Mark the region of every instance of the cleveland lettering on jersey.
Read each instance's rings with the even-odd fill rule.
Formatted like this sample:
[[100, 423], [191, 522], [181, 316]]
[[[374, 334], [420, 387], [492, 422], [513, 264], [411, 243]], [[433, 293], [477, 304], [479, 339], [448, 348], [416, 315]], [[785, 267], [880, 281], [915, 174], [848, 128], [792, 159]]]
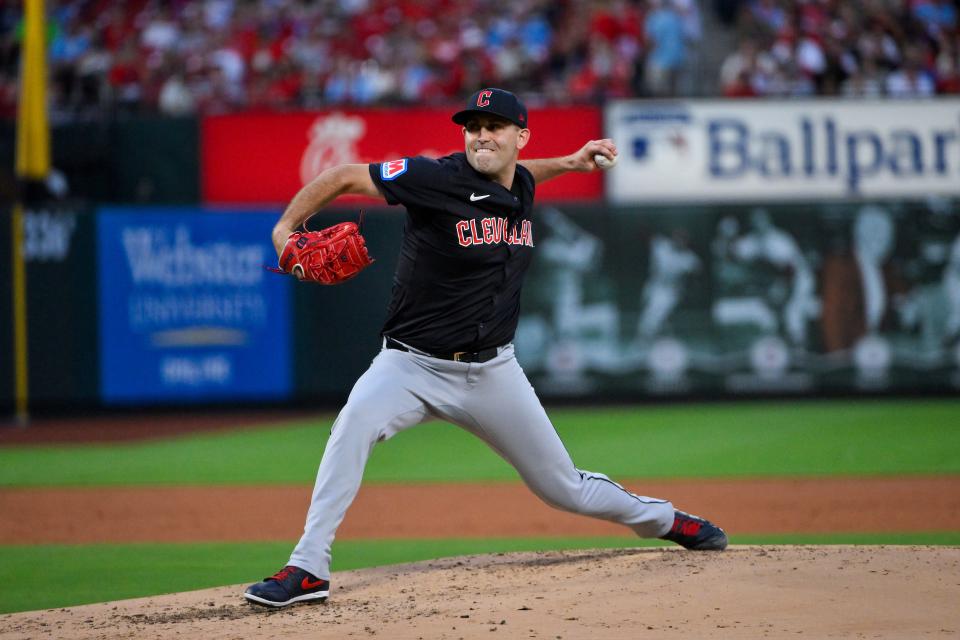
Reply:
[[519, 227], [521, 231], [517, 232], [518, 226], [512, 224], [508, 218], [487, 217], [479, 220], [474, 219], [458, 221], [455, 226], [459, 244], [463, 247], [468, 247], [482, 244], [487, 245], [499, 244], [522, 245], [530, 247], [534, 246], [533, 241], [532, 224], [530, 220], [523, 220]]

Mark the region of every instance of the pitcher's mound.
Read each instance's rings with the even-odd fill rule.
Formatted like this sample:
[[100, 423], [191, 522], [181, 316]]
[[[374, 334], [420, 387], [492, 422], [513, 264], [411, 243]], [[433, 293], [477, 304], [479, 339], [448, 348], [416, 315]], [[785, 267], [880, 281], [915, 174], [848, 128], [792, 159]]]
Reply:
[[245, 585], [0, 617], [0, 637], [125, 638], [373, 638], [543, 638], [547, 639], [708, 638], [879, 638], [958, 637], [960, 628], [960, 547], [843, 546], [773, 547], [733, 547], [723, 553], [698, 553], [675, 549], [640, 549], [501, 554], [448, 559], [335, 574], [331, 600], [326, 604], [298, 605], [278, 611], [248, 605], [241, 596]]

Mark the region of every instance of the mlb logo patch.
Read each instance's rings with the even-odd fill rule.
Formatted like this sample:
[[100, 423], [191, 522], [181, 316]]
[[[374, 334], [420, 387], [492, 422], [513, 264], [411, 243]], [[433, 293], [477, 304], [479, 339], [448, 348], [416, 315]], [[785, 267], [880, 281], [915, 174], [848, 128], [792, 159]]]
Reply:
[[404, 158], [403, 159], [393, 160], [381, 163], [381, 178], [384, 180], [393, 180], [407, 171], [408, 164], [408, 159]]

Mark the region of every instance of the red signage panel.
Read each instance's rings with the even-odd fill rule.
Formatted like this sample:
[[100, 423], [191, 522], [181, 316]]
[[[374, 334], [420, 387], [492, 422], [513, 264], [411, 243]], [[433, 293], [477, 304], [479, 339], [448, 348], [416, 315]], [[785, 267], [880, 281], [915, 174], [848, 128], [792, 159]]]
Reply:
[[[463, 150], [461, 128], [450, 120], [451, 110], [415, 109], [411, 110], [343, 110], [283, 114], [257, 113], [211, 116], [203, 119], [201, 133], [203, 199], [208, 204], [246, 204], [286, 203], [305, 184], [324, 169], [343, 163], [379, 162], [407, 156], [423, 155], [436, 157]], [[531, 139], [520, 158], [561, 156], [573, 152], [590, 139], [596, 139], [602, 136], [602, 113], [596, 107], [534, 109], [530, 111]], [[538, 200], [588, 200], [602, 197], [603, 180], [599, 171], [586, 174], [569, 174], [537, 186]]]

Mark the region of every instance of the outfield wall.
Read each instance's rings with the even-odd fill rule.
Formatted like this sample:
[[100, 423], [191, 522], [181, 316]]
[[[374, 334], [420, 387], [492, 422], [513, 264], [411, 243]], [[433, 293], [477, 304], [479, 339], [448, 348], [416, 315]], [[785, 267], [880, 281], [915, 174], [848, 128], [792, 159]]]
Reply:
[[938, 199], [921, 201], [758, 205], [678, 205], [610, 207], [600, 212], [584, 207], [547, 207], [540, 210], [539, 249], [529, 280], [516, 345], [525, 369], [542, 394], [584, 397], [615, 395], [620, 397], [700, 395], [922, 392], [960, 390], [960, 219], [957, 200]]
[[[617, 398], [821, 393], [956, 392], [960, 389], [960, 229], [955, 201], [876, 204], [706, 205], [642, 207], [540, 206], [533, 240], [539, 248], [528, 280], [516, 342], [518, 358], [544, 397]], [[191, 207], [73, 209], [32, 212], [28, 218], [29, 355], [31, 400], [38, 408], [244, 403], [334, 403], [341, 400], [378, 350], [378, 332], [389, 296], [403, 218], [400, 209], [378, 208], [367, 211], [364, 230], [376, 263], [355, 280], [337, 288], [299, 284], [263, 269], [273, 262], [268, 232], [279, 210], [210, 211]], [[5, 405], [11, 406], [12, 358], [5, 355], [2, 370]], [[348, 219], [353, 210], [331, 213], [331, 219]], [[0, 328], [9, 340], [9, 319]]]
[[[551, 181], [541, 189], [533, 240], [539, 247], [524, 297], [516, 344], [524, 368], [544, 397], [597, 399], [782, 394], [926, 392], [956, 393], [960, 386], [960, 101], [857, 103], [821, 100], [780, 103], [761, 101], [616, 102], [597, 109], [532, 109], [531, 122], [540, 154], [562, 153], [586, 138], [612, 136], [620, 147], [621, 161], [611, 172]], [[455, 127], [391, 147], [396, 122], [444, 120], [442, 111], [356, 111], [155, 119], [62, 126], [54, 129], [54, 165], [64, 171], [74, 198], [32, 206], [26, 220], [31, 403], [37, 410], [191, 404], [339, 403], [376, 353], [402, 227], [402, 210], [354, 201], [329, 214], [329, 221], [348, 219], [367, 206], [365, 233], [377, 262], [357, 280], [334, 289], [297, 284], [261, 269], [273, 261], [268, 231], [289, 193], [335, 159], [355, 161], [455, 148]], [[0, 412], [13, 407], [12, 296], [0, 297]], [[0, 128], [0, 157], [12, 153], [12, 128]], [[10, 247], [10, 225], [0, 225], [0, 246]], [[11, 283], [10, 260], [2, 260], [0, 282]]]

